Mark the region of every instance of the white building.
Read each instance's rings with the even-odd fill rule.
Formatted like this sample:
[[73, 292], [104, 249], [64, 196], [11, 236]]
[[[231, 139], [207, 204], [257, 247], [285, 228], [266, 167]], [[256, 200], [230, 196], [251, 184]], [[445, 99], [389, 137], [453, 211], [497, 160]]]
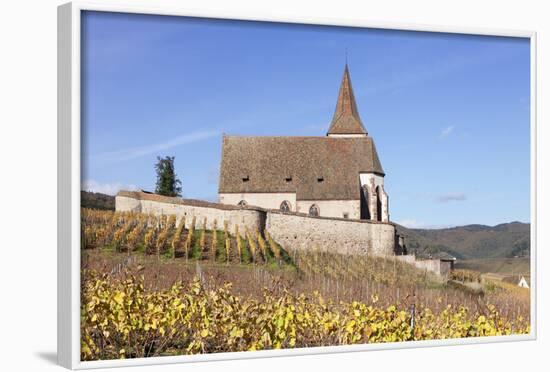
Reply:
[[521, 276], [521, 277], [518, 283], [518, 286], [524, 288], [529, 288], [529, 285], [527, 281], [524, 276]]

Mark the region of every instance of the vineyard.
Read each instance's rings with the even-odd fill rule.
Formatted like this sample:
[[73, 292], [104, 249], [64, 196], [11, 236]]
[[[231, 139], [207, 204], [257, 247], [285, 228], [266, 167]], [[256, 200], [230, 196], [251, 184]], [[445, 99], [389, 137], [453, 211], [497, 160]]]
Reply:
[[130, 275], [123, 280], [115, 281], [105, 275], [101, 276], [94, 272], [86, 272], [82, 291], [81, 354], [83, 360], [143, 357], [186, 354], [354, 344], [504, 335], [530, 332], [529, 323], [521, 317], [510, 321], [502, 317], [494, 306], [488, 306], [481, 312], [472, 312], [466, 307], [449, 305], [437, 314], [427, 308], [418, 308], [415, 313], [406, 308], [378, 306], [375, 295], [371, 306], [356, 301], [335, 303], [326, 300], [316, 292], [310, 295], [293, 295], [287, 292], [276, 296], [266, 291], [259, 300], [232, 295], [230, 284], [207, 291], [198, 279], [186, 285], [179, 282], [164, 291], [146, 292], [143, 281]]
[[[163, 216], [82, 209], [82, 274], [81, 351], [83, 360], [108, 359], [250, 350], [485, 336], [529, 332], [529, 291], [502, 283], [481, 283], [478, 272], [456, 271], [451, 279], [458, 282], [474, 282], [483, 289], [474, 293], [449, 285], [440, 279], [403, 262], [389, 258], [335, 254], [325, 249], [309, 251], [286, 251], [264, 231], [229, 231], [225, 225], [206, 231], [207, 221], [178, 220], [173, 216]], [[210, 226], [219, 226], [215, 220]]]
[[256, 264], [268, 264], [283, 265], [290, 262], [288, 254], [276, 243], [271, 238], [267, 232], [263, 234], [258, 231], [240, 231], [237, 226], [233, 233], [229, 232], [226, 224], [217, 229], [217, 221], [213, 221], [214, 229], [206, 230], [207, 220], [198, 221], [193, 217], [187, 229], [185, 217], [178, 222], [175, 215], [163, 215], [159, 216], [129, 212], [117, 212], [83, 209], [81, 213], [82, 232], [81, 241], [82, 249], [105, 249], [130, 255], [134, 253], [142, 253], [146, 255], [155, 255], [159, 258], [182, 258], [186, 260], [199, 260], [223, 263]]

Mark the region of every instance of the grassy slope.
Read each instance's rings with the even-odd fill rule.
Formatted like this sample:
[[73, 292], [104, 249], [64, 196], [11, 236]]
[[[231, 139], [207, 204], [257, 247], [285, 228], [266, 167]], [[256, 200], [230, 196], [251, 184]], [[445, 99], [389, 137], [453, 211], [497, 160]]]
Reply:
[[496, 259], [487, 259], [465, 260], [460, 260], [456, 262], [455, 268], [460, 269], [465, 269], [477, 271], [484, 273], [492, 273], [516, 275], [520, 274], [524, 275], [530, 273], [530, 265], [529, 258], [498, 258]]

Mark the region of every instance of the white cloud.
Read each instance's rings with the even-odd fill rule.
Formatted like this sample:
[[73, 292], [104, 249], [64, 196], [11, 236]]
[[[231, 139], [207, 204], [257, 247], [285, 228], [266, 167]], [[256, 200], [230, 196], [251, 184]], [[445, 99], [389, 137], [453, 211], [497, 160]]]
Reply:
[[403, 219], [405, 220], [397, 221], [397, 223], [408, 228], [417, 228], [422, 225], [423, 225], [422, 223], [414, 219]]
[[446, 193], [448, 194], [443, 194], [435, 196], [435, 200], [440, 203], [445, 203], [453, 201], [465, 201], [467, 196], [463, 193]]
[[101, 160], [114, 161], [122, 161], [134, 159], [143, 156], [152, 154], [185, 144], [197, 142], [209, 138], [220, 135], [222, 133], [218, 130], [210, 130], [208, 131], [201, 131], [184, 134], [174, 138], [168, 139], [163, 142], [145, 146], [129, 148], [115, 151], [102, 153], [93, 157]]
[[81, 188], [83, 191], [87, 191], [106, 194], [109, 195], [116, 195], [120, 190], [135, 191], [140, 189], [135, 185], [125, 185], [121, 183], [100, 183], [94, 180], [87, 180], [82, 183]]
[[443, 129], [440, 134], [440, 138], [445, 138], [450, 135], [453, 131], [454, 130], [454, 126], [451, 125]]

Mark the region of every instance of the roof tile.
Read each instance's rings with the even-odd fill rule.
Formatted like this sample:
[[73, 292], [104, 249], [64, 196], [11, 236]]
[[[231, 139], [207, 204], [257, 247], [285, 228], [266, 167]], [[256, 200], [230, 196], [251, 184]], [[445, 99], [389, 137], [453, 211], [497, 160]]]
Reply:
[[[349, 138], [333, 137], [256, 137], [224, 136], [223, 140], [219, 190], [220, 193], [296, 193], [297, 200], [358, 200], [360, 196], [359, 174], [370, 172], [384, 175], [372, 138], [368, 137], [353, 137]], [[243, 182], [241, 177], [244, 173], [249, 175], [249, 181]], [[292, 175], [292, 182], [286, 182], [287, 175]], [[319, 182], [318, 177], [323, 177], [323, 181]]]

